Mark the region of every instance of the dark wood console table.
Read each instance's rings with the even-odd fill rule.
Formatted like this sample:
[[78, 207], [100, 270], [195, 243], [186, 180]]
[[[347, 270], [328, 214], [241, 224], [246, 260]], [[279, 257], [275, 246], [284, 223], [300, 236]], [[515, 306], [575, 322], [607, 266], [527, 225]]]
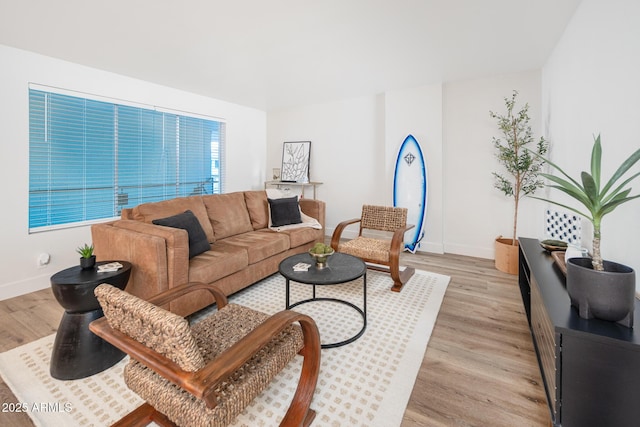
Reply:
[[571, 307], [565, 284], [565, 276], [554, 262], [552, 256], [541, 247], [537, 239], [519, 238], [519, 284], [541, 372], [551, 416], [554, 426], [570, 427], [577, 426], [640, 426], [640, 324], [640, 303], [636, 300], [635, 314], [636, 328], [631, 329], [615, 323], [595, 319], [587, 320], [580, 318], [576, 309]]

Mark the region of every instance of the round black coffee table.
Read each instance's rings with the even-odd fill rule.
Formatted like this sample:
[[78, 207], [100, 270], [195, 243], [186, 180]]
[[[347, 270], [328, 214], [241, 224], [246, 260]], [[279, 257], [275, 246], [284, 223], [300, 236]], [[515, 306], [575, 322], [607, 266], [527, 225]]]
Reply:
[[97, 266], [115, 261], [97, 262], [95, 267], [90, 269], [83, 269], [79, 266], [72, 267], [61, 271], [53, 275], [50, 280], [53, 293], [56, 299], [65, 310], [58, 329], [54, 343], [50, 365], [50, 373], [53, 378], [64, 380], [69, 380], [83, 378], [100, 372], [112, 366], [124, 357], [124, 353], [91, 332], [88, 327], [89, 323], [103, 316], [103, 312], [94, 294], [95, 287], [103, 283], [107, 283], [122, 289], [126, 287], [131, 271], [131, 264], [124, 261], [116, 261], [124, 266], [115, 272], [98, 272]]
[[[366, 265], [361, 259], [347, 254], [336, 252], [328, 258], [327, 266], [321, 269], [316, 268], [314, 259], [307, 253], [298, 254], [285, 259], [279, 264], [279, 272], [286, 280], [286, 310], [304, 304], [319, 301], [332, 301], [352, 307], [362, 316], [363, 325], [360, 331], [353, 336], [343, 341], [321, 345], [322, 348], [333, 348], [349, 344], [362, 336], [365, 331], [367, 323], [366, 314]], [[359, 278], [363, 276], [363, 307], [361, 308], [348, 301], [334, 298], [316, 297], [316, 286], [321, 286], [342, 284]], [[306, 284], [313, 286], [313, 297], [290, 304], [290, 281]], [[293, 266], [299, 263], [311, 264], [308, 271], [294, 271]]]

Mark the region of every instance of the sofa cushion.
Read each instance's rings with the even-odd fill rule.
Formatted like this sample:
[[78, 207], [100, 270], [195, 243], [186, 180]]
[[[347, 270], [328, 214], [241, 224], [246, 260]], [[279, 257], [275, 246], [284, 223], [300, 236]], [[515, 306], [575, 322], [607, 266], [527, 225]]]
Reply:
[[269, 204], [270, 212], [271, 225], [276, 227], [293, 224], [298, 224], [302, 222], [298, 200], [297, 196], [292, 197], [273, 199], [269, 198], [267, 199]]
[[287, 251], [290, 248], [288, 235], [266, 230], [258, 230], [230, 237], [223, 240], [224, 243], [242, 248], [247, 252], [249, 264], [253, 264], [280, 253]]
[[267, 200], [267, 193], [263, 190], [258, 191], [248, 191], [244, 192], [245, 201], [252, 225], [254, 230], [267, 228], [269, 223], [269, 206]]
[[206, 235], [202, 227], [192, 211], [186, 210], [185, 212], [169, 217], [151, 220], [153, 224], [182, 229], [186, 230], [188, 234], [189, 246], [189, 258], [193, 258], [195, 256], [207, 251], [211, 248]]
[[232, 193], [202, 196], [211, 226], [216, 240], [246, 232], [253, 231], [253, 229], [245, 201], [243, 192], [236, 192]]
[[212, 243], [215, 241], [213, 229], [206, 210], [201, 196], [192, 196], [190, 197], [181, 197], [158, 202], [147, 203], [139, 205], [132, 209], [131, 215], [133, 219], [149, 223], [156, 219], [172, 216], [188, 210], [192, 211], [198, 220], [207, 237], [208, 242]]
[[247, 251], [241, 247], [227, 244], [219, 241], [209, 250], [193, 258], [189, 262], [189, 282], [199, 282], [210, 283], [232, 274], [247, 267], [248, 263], [248, 258]]
[[[302, 227], [298, 228], [294, 228], [282, 230], [277, 233], [281, 234], [285, 234], [289, 236], [289, 244], [292, 249], [312, 242], [319, 241], [323, 241], [323, 231], [319, 229], [315, 229], [310, 227]], [[274, 232], [271, 230], [268, 229], [260, 231], [270, 232]]]

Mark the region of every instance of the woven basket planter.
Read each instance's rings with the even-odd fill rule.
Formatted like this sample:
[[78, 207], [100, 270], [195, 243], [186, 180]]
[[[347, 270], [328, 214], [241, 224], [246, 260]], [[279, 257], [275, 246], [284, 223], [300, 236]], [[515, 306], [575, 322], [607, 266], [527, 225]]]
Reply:
[[518, 274], [519, 250], [518, 242], [514, 245], [512, 245], [512, 239], [502, 238], [500, 235], [495, 241], [495, 267], [500, 271], [514, 275]]

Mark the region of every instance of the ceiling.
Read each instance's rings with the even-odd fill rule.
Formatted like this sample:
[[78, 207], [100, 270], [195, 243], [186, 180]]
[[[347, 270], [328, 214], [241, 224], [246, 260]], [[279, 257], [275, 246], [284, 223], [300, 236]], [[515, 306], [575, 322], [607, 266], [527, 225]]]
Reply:
[[104, 70], [267, 111], [284, 107], [322, 102], [438, 83], [541, 68], [567, 25], [580, 0], [196, 0], [0, 0], [0, 43]]

